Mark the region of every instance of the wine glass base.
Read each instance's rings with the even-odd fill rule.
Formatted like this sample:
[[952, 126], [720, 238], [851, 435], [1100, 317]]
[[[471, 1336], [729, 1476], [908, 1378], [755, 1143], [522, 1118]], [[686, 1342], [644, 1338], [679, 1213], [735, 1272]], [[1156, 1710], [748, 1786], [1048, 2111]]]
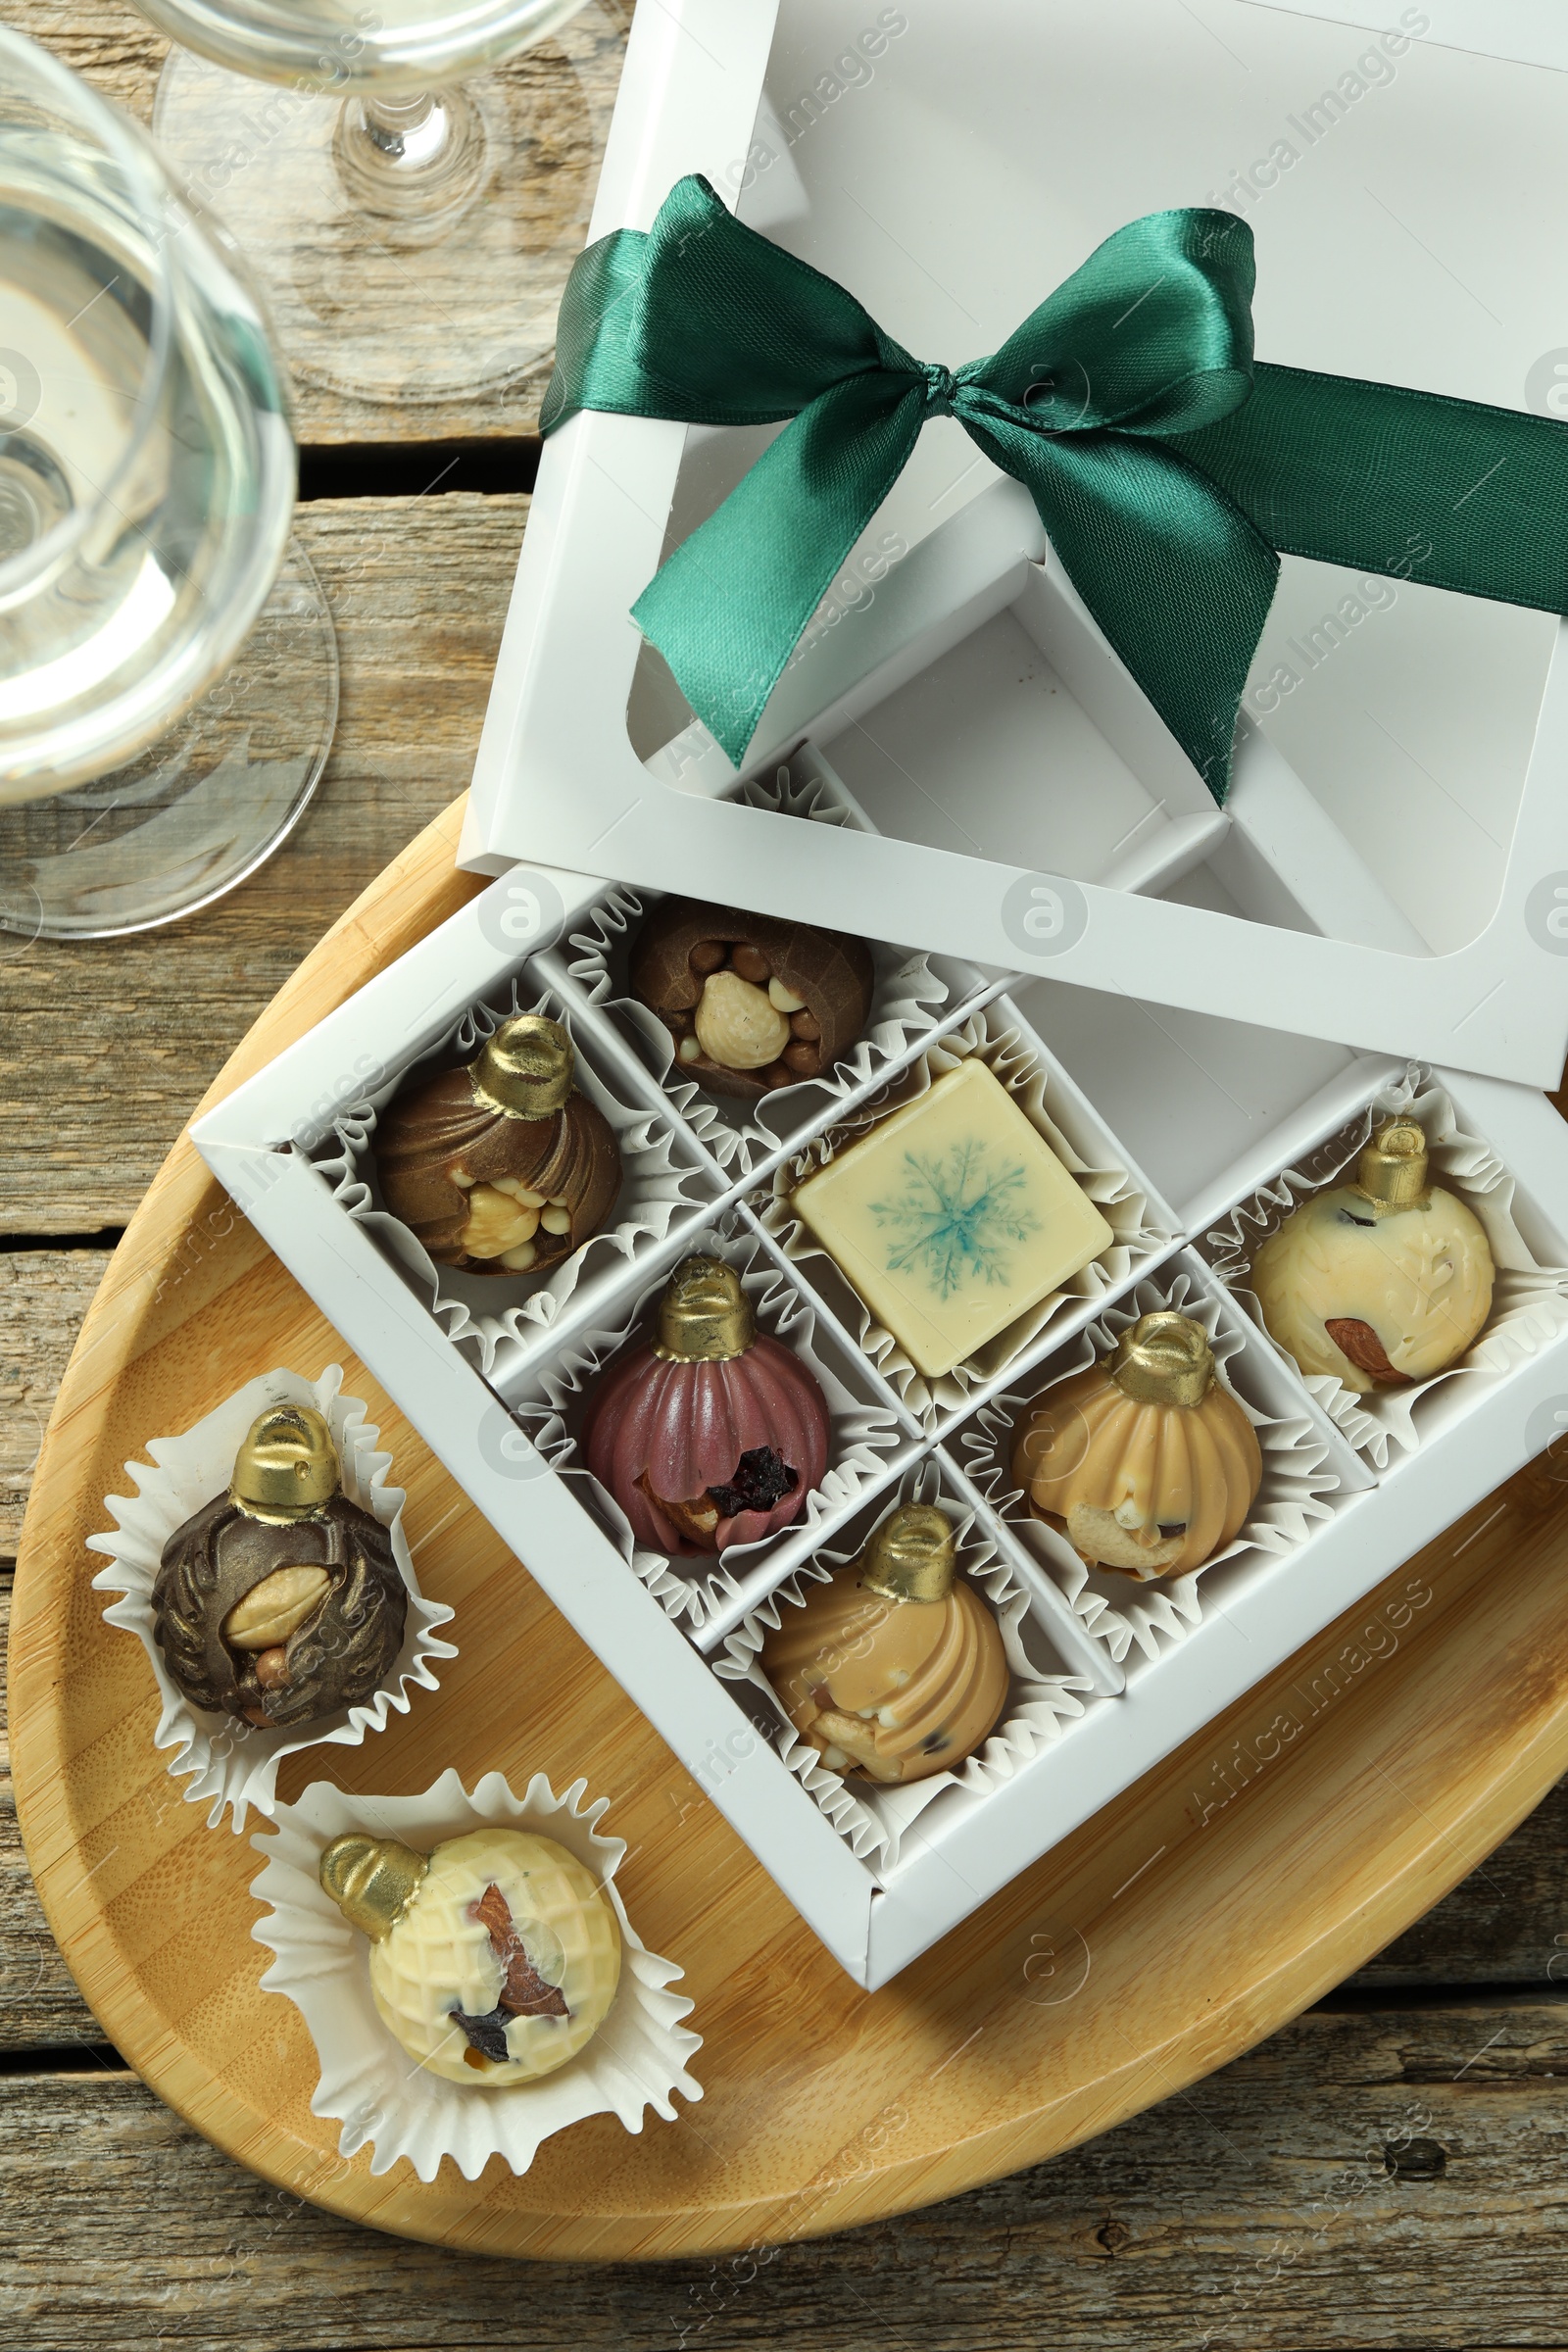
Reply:
[[232, 890], [269, 858], [297, 823], [315, 791], [332, 742], [338, 705], [338, 662], [330, 611], [308, 557], [292, 540], [268, 602], [232, 664], [191, 711], [133, 761], [90, 783], [39, 800], [0, 807], [0, 929], [31, 938], [112, 938], [178, 920]]
[[363, 177], [345, 161], [345, 100], [258, 83], [175, 47], [163, 68], [154, 114], [154, 133], [175, 179], [223, 218], [268, 291], [281, 345], [298, 374], [340, 394], [380, 403], [426, 403], [504, 387], [550, 363], [561, 292], [586, 234], [608, 122], [603, 60], [618, 34], [607, 9], [591, 0], [564, 37], [544, 42], [511, 65], [463, 82], [460, 97], [471, 122], [474, 154], [449, 181], [432, 172], [429, 205], [421, 208], [416, 191], [372, 210]]

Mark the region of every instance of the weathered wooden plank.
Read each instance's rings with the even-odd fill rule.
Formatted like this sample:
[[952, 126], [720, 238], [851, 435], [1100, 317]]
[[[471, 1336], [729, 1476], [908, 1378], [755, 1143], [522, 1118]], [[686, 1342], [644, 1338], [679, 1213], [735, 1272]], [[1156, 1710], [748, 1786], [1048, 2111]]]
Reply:
[[15, 1553], [32, 1469], [53, 1400], [79, 1325], [108, 1262], [108, 1250], [48, 1250], [0, 1253], [0, 1559]]
[[1554, 2346], [1568, 2341], [1557, 2276], [1568, 2128], [1568, 2003], [1468, 2005], [1365, 2016], [1313, 2014], [1203, 2083], [1056, 2162], [876, 2228], [765, 2255], [645, 2267], [492, 2263], [362, 2230], [267, 2187], [201, 2141], [130, 2078], [101, 2070], [13, 2078], [0, 2172], [15, 2250], [0, 2279], [3, 2339], [37, 2352], [80, 2352], [99, 2344], [349, 2348], [624, 2346], [802, 2347], [802, 2352], [996, 2352], [1050, 2343], [1058, 2352], [1164, 2346], [1257, 2352], [1348, 2352], [1350, 2347]]
[[[0, 2052], [56, 2050], [65, 2046], [99, 2044], [103, 2034], [81, 1996], [49, 1931], [28, 1871], [17, 1821], [4, 1718], [4, 1681], [0, 1674]], [[9, 1572], [0, 1576], [0, 1664], [9, 1628], [11, 1588]]]
[[8, 1175], [0, 1204], [0, 1233], [82, 1235], [125, 1223], [212, 1075], [290, 972], [351, 900], [469, 780], [528, 500], [457, 495], [419, 500], [322, 502], [301, 510], [298, 532], [325, 583], [338, 624], [344, 687], [337, 742], [316, 802], [295, 834], [254, 879], [205, 912], [177, 926], [109, 943], [7, 945], [0, 951], [0, 1161]]
[[[631, 14], [631, 0], [589, 0], [581, 15], [502, 71], [519, 93], [530, 126], [525, 227], [518, 232], [526, 253], [536, 254], [539, 309], [552, 316], [572, 260], [585, 238], [609, 114], [613, 103]], [[296, 432], [302, 443], [424, 442], [454, 437], [533, 436], [550, 365], [546, 358], [524, 378], [499, 391], [402, 406], [355, 400], [296, 373]], [[148, 123], [168, 42], [124, 0], [14, 0], [5, 13], [12, 26], [43, 42], [115, 101]], [[400, 264], [396, 255], [373, 245], [355, 263], [358, 297], [367, 304], [397, 293]], [[228, 203], [236, 235], [244, 242], [245, 217], [242, 188], [217, 197], [219, 213]], [[470, 328], [476, 348], [485, 340], [483, 318], [454, 319], [456, 336]], [[275, 305], [285, 357], [289, 349], [287, 304]], [[258, 107], [266, 104], [268, 88], [257, 84]]]

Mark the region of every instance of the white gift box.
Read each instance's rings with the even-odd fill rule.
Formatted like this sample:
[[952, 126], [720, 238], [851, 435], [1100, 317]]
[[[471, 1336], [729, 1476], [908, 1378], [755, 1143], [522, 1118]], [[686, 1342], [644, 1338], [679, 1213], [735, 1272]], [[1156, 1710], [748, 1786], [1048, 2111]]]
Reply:
[[[514, 867], [199, 1122], [194, 1140], [250, 1218], [858, 1983], [876, 1987], [1367, 1593], [1568, 1424], [1568, 1134], [1544, 1095], [1491, 1078], [1424, 1068], [1210, 1016], [1154, 1014], [1131, 998], [928, 958], [942, 998], [811, 1087], [775, 1099], [776, 1124], [717, 1122], [619, 1002], [604, 937], [638, 920], [636, 894], [580, 874]], [[478, 1006], [511, 1001], [554, 995], [604, 1081], [692, 1175], [666, 1226], [583, 1271], [547, 1324], [516, 1316], [486, 1345], [443, 1315], [342, 1175], [366, 1109]], [[952, 1055], [1000, 1041], [1031, 1102], [1116, 1230], [1097, 1269], [958, 1383], [915, 1390], [818, 1255], [793, 1246], [775, 1179], [825, 1135]], [[772, 1607], [861, 1541], [866, 1527], [921, 1479], [974, 1517], [971, 1534], [1009, 1607], [1051, 1718], [990, 1767], [955, 1776], [906, 1820], [881, 1825], [803, 1764], [750, 1660]], [[1408, 1098], [1433, 1107], [1442, 1172], [1494, 1200], [1530, 1298], [1485, 1332], [1459, 1371], [1423, 1394], [1399, 1442], [1379, 1446], [1267, 1339], [1220, 1260], [1228, 1219], [1296, 1170], [1317, 1171], [1354, 1121]], [[768, 1542], [697, 1565], [638, 1553], [625, 1523], [575, 1457], [581, 1396], [680, 1257], [698, 1246], [722, 1248], [754, 1283], [771, 1327], [819, 1364], [844, 1451], [802, 1520]], [[1180, 1298], [1213, 1330], [1225, 1379], [1260, 1430], [1269, 1473], [1252, 1519], [1223, 1559], [1173, 1588], [1086, 1576], [1076, 1554], [1009, 1496], [996, 1441], [1013, 1409], [1079, 1364], [1147, 1300]], [[858, 838], [864, 815], [843, 795], [834, 839]]]
[[[1422, 586], [1419, 525], [1375, 577], [1289, 559], [1244, 700], [1234, 789], [1222, 811], [1110, 651], [1055, 562], [1026, 491], [1000, 477], [952, 418], [935, 423], [844, 567], [771, 698], [742, 773], [764, 774], [805, 743], [824, 754], [875, 818], [879, 836], [825, 837], [734, 798], [736, 774], [641, 641], [628, 611], [668, 548], [715, 507], [768, 436], [583, 413], [547, 442], [478, 762], [463, 858], [480, 871], [534, 858], [746, 904], [1142, 999], [1524, 1081], [1554, 1085], [1568, 1045], [1568, 673], [1558, 618]], [[1556, 415], [1567, 380], [1555, 231], [1568, 79], [1544, 65], [1477, 57], [1441, 40], [1485, 41], [1463, 0], [1377, 12], [1386, 28], [1239, 0], [992, 0], [969, 10], [863, 6], [858, 28], [834, 0], [667, 0], [637, 15], [591, 231], [647, 226], [681, 174], [702, 171], [747, 220], [849, 286], [909, 351], [953, 366], [993, 349], [1109, 233], [1139, 214], [1178, 205], [1226, 204], [1254, 225], [1259, 354], [1268, 360]], [[1505, 56], [1562, 59], [1544, 5], [1488, 1]]]

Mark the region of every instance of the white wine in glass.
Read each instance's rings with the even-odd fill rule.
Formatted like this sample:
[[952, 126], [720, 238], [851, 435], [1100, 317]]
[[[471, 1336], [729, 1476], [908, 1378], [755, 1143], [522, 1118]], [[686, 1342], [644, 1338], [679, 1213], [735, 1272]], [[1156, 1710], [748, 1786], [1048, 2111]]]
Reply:
[[[324, 0], [137, 0], [143, 14], [176, 41], [160, 80], [153, 129], [178, 182], [222, 213], [268, 289], [292, 365], [304, 376], [361, 400], [416, 405], [498, 390], [549, 366], [561, 289], [586, 232], [630, 0], [382, 0], [361, 7]], [[549, 40], [534, 85], [521, 69], [489, 71]], [[549, 38], [580, 15], [564, 47]]]
[[175, 196], [142, 131], [36, 44], [0, 27], [0, 927], [26, 935], [110, 935], [172, 919], [230, 888], [265, 858], [297, 818], [320, 771], [335, 716], [336, 661], [329, 619], [306, 560], [288, 552], [296, 467], [283, 385], [257, 294], [220, 235]]

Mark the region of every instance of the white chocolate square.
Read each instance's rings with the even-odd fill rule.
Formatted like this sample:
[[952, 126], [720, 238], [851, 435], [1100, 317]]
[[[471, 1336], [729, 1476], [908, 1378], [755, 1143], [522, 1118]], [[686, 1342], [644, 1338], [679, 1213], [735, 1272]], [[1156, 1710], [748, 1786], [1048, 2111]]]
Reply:
[[1113, 1240], [1112, 1229], [985, 1062], [970, 1056], [796, 1189], [793, 1205], [869, 1307], [928, 1378], [947, 1373], [1092, 1261]]

